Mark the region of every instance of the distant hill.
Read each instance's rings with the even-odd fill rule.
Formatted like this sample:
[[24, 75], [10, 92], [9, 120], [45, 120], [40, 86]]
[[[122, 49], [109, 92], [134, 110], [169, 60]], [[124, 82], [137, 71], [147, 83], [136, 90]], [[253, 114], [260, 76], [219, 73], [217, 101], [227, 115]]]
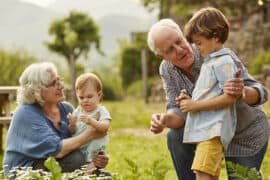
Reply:
[[1, 0], [0, 5], [0, 20], [1, 24], [0, 29], [0, 47], [11, 49], [15, 47], [22, 47], [34, 54], [35, 54], [41, 57], [49, 54], [49, 53], [42, 43], [44, 40], [48, 39], [48, 26], [51, 21], [56, 18], [62, 15], [47, 9], [46, 9], [33, 5], [29, 4], [16, 0]]
[[[23, 47], [28, 51], [43, 60], [61, 59], [60, 57], [49, 51], [47, 49], [43, 44], [44, 40], [50, 40], [47, 32], [49, 25], [55, 18], [59, 18], [67, 15], [68, 9], [75, 9], [83, 11], [93, 15], [94, 11], [85, 8], [87, 3], [90, 6], [89, 0], [58, 0], [53, 4], [47, 8], [41, 7], [16, 0], [0, 0], [0, 20], [1, 24], [0, 29], [0, 47], [3, 48], [11, 49], [15, 47]], [[93, 6], [97, 11], [99, 7], [103, 13], [94, 15], [92, 16], [100, 27], [101, 38], [101, 47], [108, 56], [106, 57], [101, 57], [95, 52], [91, 50], [90, 54], [91, 61], [89, 62], [89, 66], [93, 66], [98, 65], [101, 59], [109, 60], [111, 56], [118, 51], [118, 47], [116, 40], [120, 38], [130, 38], [130, 32], [135, 31], [144, 31], [148, 29], [150, 25], [154, 20], [153, 17], [146, 17], [145, 14], [137, 14], [143, 10], [138, 8], [138, 4], [131, 3], [135, 0], [112, 0], [119, 2], [115, 4], [105, 3], [102, 1], [94, 1]], [[107, 6], [101, 6], [102, 2]], [[94, 7], [95, 2], [97, 7]]]

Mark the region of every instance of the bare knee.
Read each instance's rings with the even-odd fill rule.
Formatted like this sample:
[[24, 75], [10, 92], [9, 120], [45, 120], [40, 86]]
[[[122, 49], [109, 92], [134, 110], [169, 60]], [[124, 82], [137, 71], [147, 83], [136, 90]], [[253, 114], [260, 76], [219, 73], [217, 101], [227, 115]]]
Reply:
[[196, 180], [218, 180], [218, 176], [213, 176], [204, 172], [200, 171], [196, 171]]

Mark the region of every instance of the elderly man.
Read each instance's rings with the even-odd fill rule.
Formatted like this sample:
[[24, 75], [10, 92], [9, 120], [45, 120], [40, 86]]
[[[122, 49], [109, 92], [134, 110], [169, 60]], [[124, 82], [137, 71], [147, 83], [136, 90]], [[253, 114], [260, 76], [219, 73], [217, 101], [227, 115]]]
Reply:
[[[189, 44], [183, 36], [181, 29], [172, 19], [163, 19], [152, 26], [148, 34], [148, 45], [158, 58], [163, 59], [160, 65], [160, 74], [163, 82], [163, 86], [166, 93], [167, 105], [167, 113], [156, 113], [152, 115], [150, 130], [155, 134], [160, 133], [167, 127], [171, 129], [167, 135], [167, 144], [177, 173], [178, 179], [187, 180], [195, 179], [195, 176], [191, 169], [191, 167], [194, 155], [195, 145], [182, 143], [186, 113], [181, 111], [176, 103], [176, 99], [180, 94], [182, 89], [186, 89], [188, 95], [191, 96], [196, 81], [198, 77], [203, 60], [194, 47]], [[237, 128], [234, 137], [225, 154], [225, 160], [240, 164], [249, 167], [255, 167], [259, 170], [265, 153], [267, 148], [268, 139], [270, 134], [270, 129], [267, 117], [259, 105], [267, 101], [267, 92], [265, 88], [254, 80], [248, 75], [247, 71], [238, 58], [236, 56], [233, 58], [237, 67], [241, 70], [242, 74], [241, 79], [238, 77], [227, 81], [224, 86], [224, 93], [237, 97], [239, 99], [236, 104], [237, 114]], [[230, 177], [230, 172], [227, 173]]]

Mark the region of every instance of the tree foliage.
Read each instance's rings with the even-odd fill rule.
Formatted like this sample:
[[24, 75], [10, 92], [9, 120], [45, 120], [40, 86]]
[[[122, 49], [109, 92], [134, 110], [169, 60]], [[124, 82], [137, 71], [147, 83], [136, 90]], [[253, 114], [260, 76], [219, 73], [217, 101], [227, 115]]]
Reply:
[[[135, 44], [130, 44], [123, 47], [120, 55], [121, 63], [120, 70], [120, 74], [122, 78], [122, 84], [124, 88], [126, 88], [132, 83], [140, 79], [142, 79], [142, 73], [141, 52], [141, 48]], [[148, 72], [148, 76], [151, 77], [158, 74], [158, 70], [160, 62], [161, 61], [157, 59], [153, 53], [152, 54], [148, 48], [149, 55], [147, 61]]]
[[0, 85], [5, 86], [9, 86], [18, 85], [18, 80], [21, 74], [28, 65], [36, 61], [36, 59], [35, 57], [30, 55], [23, 50], [17, 50], [13, 52], [10, 52], [3, 50], [0, 49], [0, 65], [1, 63], [0, 70], [1, 74], [0, 79]]
[[159, 19], [164, 18], [172, 18], [178, 21], [179, 22], [185, 22], [192, 14], [195, 11], [200, 7], [211, 6], [215, 7], [221, 10], [227, 15], [240, 17], [241, 21], [243, 22], [247, 19], [253, 14], [259, 11], [261, 8], [258, 4], [258, 0], [241, 0], [237, 1], [233, 0], [209, 0], [207, 1], [195, 0], [142, 0], [141, 1], [146, 8], [150, 11], [157, 9], [159, 10]]
[[[82, 55], [87, 56], [91, 48], [91, 45], [94, 45], [96, 50], [101, 54], [103, 54], [100, 48], [100, 40], [99, 29], [97, 25], [91, 17], [84, 13], [75, 11], [71, 11], [68, 16], [58, 20], [52, 22], [49, 28], [49, 35], [54, 38], [49, 42], [45, 42], [49, 50], [58, 54], [65, 57], [69, 65], [72, 92], [74, 92], [75, 76], [76, 72], [75, 71], [75, 64], [77, 59]], [[71, 98], [74, 103], [76, 99], [75, 95]]]

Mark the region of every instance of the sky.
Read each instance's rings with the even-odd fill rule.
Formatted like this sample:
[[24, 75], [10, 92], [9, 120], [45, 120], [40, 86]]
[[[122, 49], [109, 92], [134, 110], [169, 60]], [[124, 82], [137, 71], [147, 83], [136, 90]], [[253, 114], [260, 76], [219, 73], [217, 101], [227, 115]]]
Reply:
[[39, 6], [45, 7], [55, 2], [57, 0], [20, 0], [23, 1], [38, 5]]

